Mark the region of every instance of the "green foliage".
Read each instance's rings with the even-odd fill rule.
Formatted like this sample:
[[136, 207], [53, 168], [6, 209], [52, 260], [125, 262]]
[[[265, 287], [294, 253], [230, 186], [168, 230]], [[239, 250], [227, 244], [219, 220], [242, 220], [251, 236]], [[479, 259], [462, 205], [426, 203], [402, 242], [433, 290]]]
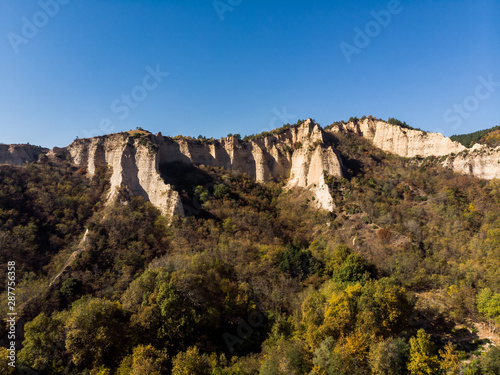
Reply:
[[260, 133], [256, 135], [249, 135], [245, 136], [242, 140], [246, 142], [270, 136], [283, 134], [291, 129], [297, 128], [298, 127], [303, 124], [306, 120], [302, 120], [300, 119], [295, 123], [297, 124], [288, 124], [290, 123], [285, 124], [281, 127], [273, 130]]
[[369, 279], [370, 275], [368, 265], [363, 257], [358, 254], [354, 253], [349, 255], [348, 255], [344, 262], [340, 266], [340, 267], [334, 270], [332, 274], [333, 279], [339, 282], [364, 282]]
[[34, 370], [49, 374], [55, 374], [60, 372], [68, 363], [69, 359], [64, 350], [65, 346], [63, 328], [64, 315], [51, 317], [42, 313], [24, 326], [25, 334], [23, 344], [18, 356], [20, 362], [24, 365]]
[[371, 346], [369, 356], [369, 362], [371, 370], [374, 375], [402, 375], [407, 373], [407, 364], [409, 353], [409, 345], [401, 338], [389, 338]]
[[143, 346], [141, 345], [134, 348], [131, 355], [124, 357], [117, 371], [117, 375], [160, 375], [167, 372], [169, 367], [168, 364], [168, 356], [166, 352], [158, 350], [151, 345]]
[[298, 340], [292, 341], [283, 340], [277, 343], [277, 345], [266, 350], [266, 354], [261, 366], [259, 374], [264, 375], [293, 375], [308, 374], [312, 367], [310, 355], [306, 349], [304, 342]]
[[[74, 240], [74, 236], [82, 233], [85, 223], [99, 206], [107, 185], [105, 181], [107, 177], [105, 170], [99, 169], [92, 180], [78, 172], [78, 168], [72, 166], [64, 162], [58, 164], [50, 163], [31, 164], [24, 168], [0, 166], [0, 232], [1, 244], [0, 261], [5, 264], [15, 259], [18, 275], [26, 275], [30, 272], [36, 272], [48, 264], [51, 258], [64, 249], [70, 246]], [[6, 268], [0, 270], [0, 277], [5, 278]], [[6, 287], [2, 285], [0, 290]]]
[[[497, 180], [485, 181], [443, 170], [435, 157], [416, 161], [386, 154], [354, 134], [329, 134], [327, 142], [338, 151], [346, 170], [344, 179], [324, 175], [337, 206], [329, 213], [306, 205], [303, 190], [283, 189], [284, 181], [261, 184], [247, 177], [217, 168], [170, 163], [160, 165], [161, 176], [179, 192], [187, 217], [164, 218], [151, 204], [122, 190], [116, 204], [106, 204], [105, 171], [90, 179], [83, 168], [75, 169], [64, 161], [20, 168], [0, 167], [0, 211], [2, 256], [19, 256], [19, 298], [25, 324], [24, 344], [19, 353], [20, 363], [42, 374], [152, 374], [177, 372], [224, 374], [288, 373], [331, 374], [404, 373], [409, 366], [414, 373], [480, 373], [495, 367], [495, 353], [480, 354], [484, 343], [464, 329], [451, 330], [458, 321], [467, 325], [478, 319], [478, 311], [495, 330], [497, 297], [500, 287], [500, 186]], [[427, 335], [415, 331], [425, 323], [429, 333], [441, 341], [451, 339], [457, 346], [447, 345], [436, 354]], [[51, 282], [75, 249], [80, 249], [71, 265], [55, 280]], [[274, 137], [292, 128], [286, 126], [270, 134]], [[411, 354], [403, 337], [413, 337]], [[0, 297], [0, 306], [7, 306], [5, 292]], [[87, 227], [85, 246], [78, 246]], [[225, 341], [229, 334], [236, 341], [234, 346]]]
[[408, 326], [408, 317], [413, 313], [413, 305], [408, 296], [405, 288], [396, 285], [386, 278], [380, 280], [368, 282], [363, 288], [363, 292], [358, 303], [358, 308], [361, 312], [360, 319], [365, 330], [386, 337], [393, 336], [405, 330]]
[[410, 338], [410, 352], [409, 356], [408, 369], [411, 375], [431, 375], [437, 373], [438, 365], [438, 358], [436, 354], [434, 345], [430, 340], [430, 335], [426, 333], [423, 329], [420, 329], [415, 337]]
[[467, 134], [459, 135], [454, 135], [449, 138], [454, 141], [459, 142], [466, 147], [471, 147], [477, 143], [487, 143], [485, 138], [491, 133], [500, 130], [500, 126], [496, 126], [491, 128], [482, 130]]
[[61, 294], [71, 299], [72, 299], [80, 293], [82, 285], [81, 281], [77, 279], [70, 277], [63, 282], [60, 289]]
[[305, 249], [305, 251], [293, 246], [288, 246], [287, 250], [283, 254], [281, 259], [280, 266], [281, 270], [289, 274], [293, 277], [296, 277], [302, 280], [306, 278], [310, 274], [319, 272], [321, 269], [321, 265], [312, 255], [311, 251]]
[[187, 349], [187, 351], [179, 353], [173, 360], [172, 375], [210, 375], [211, 371], [211, 367], [209, 362], [207, 358], [199, 353], [198, 347], [192, 347]]
[[494, 346], [490, 346], [487, 352], [482, 355], [480, 359], [480, 367], [483, 375], [496, 375], [500, 374], [500, 349]]
[[416, 130], [420, 130], [420, 129], [412, 127], [406, 123], [394, 118], [389, 118], [387, 121], [387, 123], [398, 126], [405, 129]]
[[496, 326], [500, 324], [500, 293], [494, 293], [488, 288], [484, 288], [477, 296], [477, 308], [480, 314], [481, 314], [489, 319], [490, 327], [491, 331], [495, 330]]
[[1, 368], [0, 373], [3, 375], [8, 375], [15, 374], [15, 367], [9, 365], [10, 360], [8, 358], [9, 354], [7, 349], [3, 347], [0, 347], [0, 364]]
[[87, 368], [103, 366], [114, 366], [127, 350], [127, 336], [128, 316], [119, 303], [115, 303], [97, 298], [84, 297], [73, 304], [64, 322], [64, 326], [66, 334], [65, 346], [68, 353], [74, 365], [80, 368]]

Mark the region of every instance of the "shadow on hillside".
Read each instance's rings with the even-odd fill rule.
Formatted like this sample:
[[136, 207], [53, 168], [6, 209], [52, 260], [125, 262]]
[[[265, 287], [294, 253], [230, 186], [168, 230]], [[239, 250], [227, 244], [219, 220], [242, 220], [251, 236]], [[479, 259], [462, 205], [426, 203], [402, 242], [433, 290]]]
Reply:
[[209, 174], [193, 164], [188, 164], [183, 162], [175, 161], [176, 162], [162, 163], [159, 167], [160, 174], [166, 184], [172, 185], [173, 189], [179, 192], [184, 210], [185, 214], [188, 216], [194, 215], [203, 217], [210, 216], [207, 212], [203, 210], [195, 192], [196, 186], [201, 186], [205, 188], [211, 188], [215, 183], [214, 178]]

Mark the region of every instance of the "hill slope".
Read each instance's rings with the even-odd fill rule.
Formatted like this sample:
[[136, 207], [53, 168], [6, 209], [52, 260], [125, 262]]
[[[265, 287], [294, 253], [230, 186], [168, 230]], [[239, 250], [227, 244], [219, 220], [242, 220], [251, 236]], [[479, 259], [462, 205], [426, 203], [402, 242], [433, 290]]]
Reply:
[[[403, 374], [422, 359], [411, 342], [431, 340], [437, 347], [424, 359], [436, 369], [451, 361], [463, 371], [488, 370], [499, 357], [489, 342], [499, 344], [493, 330], [496, 316], [495, 303], [500, 297], [500, 186], [498, 180], [487, 181], [443, 167], [443, 158], [430, 156], [425, 159], [402, 157], [374, 146], [373, 140], [356, 131], [318, 131], [328, 148], [315, 143], [314, 132], [307, 132], [300, 147], [286, 134], [280, 160], [289, 160], [290, 178], [259, 178], [239, 168], [257, 167], [249, 158], [223, 166], [211, 160], [205, 150], [223, 152], [234, 146], [239, 155], [276, 148], [279, 134], [250, 144], [228, 139], [222, 150], [214, 143], [183, 139], [164, 139], [159, 135], [120, 135], [76, 142], [68, 150], [59, 150], [26, 167], [0, 166], [0, 233], [2, 262], [16, 261], [19, 365], [44, 373], [158, 373], [313, 374], [341, 369], [344, 374], [368, 374], [380, 367], [391, 366], [393, 373]], [[131, 170], [144, 191], [149, 192], [139, 169], [155, 172], [178, 195], [184, 214], [163, 215], [133, 184]], [[342, 174], [320, 172], [333, 204], [329, 210], [318, 209], [317, 195], [296, 181], [316, 175], [309, 157], [319, 148], [333, 151]], [[6, 317], [7, 294], [1, 293], [0, 309]], [[179, 155], [177, 160], [161, 164], [162, 155]], [[263, 171], [278, 171], [276, 165], [265, 162]], [[119, 169], [123, 184], [119, 185], [112, 179]], [[0, 336], [0, 346], [7, 347], [5, 331]], [[442, 352], [438, 354], [448, 341], [457, 345]], [[184, 163], [186, 156], [202, 162]], [[295, 163], [307, 173], [292, 169]], [[478, 337], [476, 326], [483, 323]]]

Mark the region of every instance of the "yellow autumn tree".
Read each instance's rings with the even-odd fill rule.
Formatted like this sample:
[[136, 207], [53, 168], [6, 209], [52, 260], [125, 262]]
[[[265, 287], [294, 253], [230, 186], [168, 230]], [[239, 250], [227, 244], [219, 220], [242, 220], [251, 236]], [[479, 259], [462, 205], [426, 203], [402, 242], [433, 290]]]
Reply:
[[441, 357], [440, 368], [444, 374], [449, 375], [461, 375], [461, 369], [459, 356], [454, 345], [448, 342], [444, 349], [439, 351], [440, 357]]
[[422, 328], [417, 332], [417, 336], [410, 338], [410, 354], [408, 366], [408, 369], [412, 375], [433, 375], [438, 373], [438, 357], [434, 354], [435, 350], [434, 345], [430, 339], [430, 335], [426, 333]]

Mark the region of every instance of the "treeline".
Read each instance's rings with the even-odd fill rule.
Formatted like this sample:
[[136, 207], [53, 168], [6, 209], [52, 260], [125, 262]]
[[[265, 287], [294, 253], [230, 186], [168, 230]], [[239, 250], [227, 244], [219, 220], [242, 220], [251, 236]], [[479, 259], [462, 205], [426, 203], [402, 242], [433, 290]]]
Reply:
[[491, 128], [467, 134], [459, 135], [454, 135], [450, 137], [451, 140], [459, 142], [466, 147], [470, 148], [477, 143], [484, 143], [488, 144], [487, 140], [490, 133], [495, 133], [495, 142], [489, 142], [491, 147], [495, 147], [500, 144], [500, 138], [498, 137], [498, 133], [500, 130], [500, 126], [496, 126]]

